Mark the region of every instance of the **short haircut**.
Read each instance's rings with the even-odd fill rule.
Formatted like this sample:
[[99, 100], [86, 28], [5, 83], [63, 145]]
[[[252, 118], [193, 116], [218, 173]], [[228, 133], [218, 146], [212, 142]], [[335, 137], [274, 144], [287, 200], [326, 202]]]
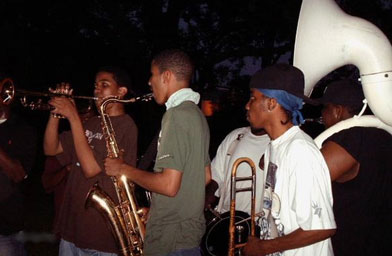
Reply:
[[157, 66], [161, 74], [166, 71], [169, 70], [175, 74], [177, 81], [190, 81], [192, 77], [193, 73], [194, 67], [193, 63], [188, 55], [184, 52], [180, 50], [176, 49], [168, 49], [170, 50], [165, 50], [156, 55], [153, 59], [152, 63]]
[[133, 95], [134, 93], [133, 89], [132, 88], [132, 84], [131, 79], [128, 73], [123, 69], [119, 67], [113, 66], [103, 66], [98, 69], [96, 73], [97, 74], [100, 72], [104, 72], [111, 73], [113, 76], [113, 78], [117, 83], [120, 87], [126, 87], [128, 91], [127, 94], [129, 95]]

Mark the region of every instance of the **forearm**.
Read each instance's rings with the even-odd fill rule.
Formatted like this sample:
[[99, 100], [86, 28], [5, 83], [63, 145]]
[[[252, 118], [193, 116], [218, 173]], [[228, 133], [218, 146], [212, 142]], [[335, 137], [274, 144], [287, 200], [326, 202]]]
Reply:
[[215, 193], [218, 188], [218, 184], [213, 180], [211, 180], [209, 184], [207, 184], [205, 191], [205, 209], [211, 209], [215, 208], [215, 207], [218, 202], [218, 197], [215, 196]]
[[95, 158], [93, 151], [88, 143], [84, 130], [82, 123], [78, 115], [76, 115], [72, 118], [69, 118], [74, 144], [76, 154], [81, 167], [84, 174], [87, 178], [92, 177], [96, 175], [102, 171]]
[[212, 180], [211, 169], [211, 165], [209, 165], [205, 167], [206, 184], [207, 186]]
[[16, 178], [15, 174], [19, 173], [22, 178], [25, 174], [25, 171], [21, 163], [18, 159], [14, 159], [9, 156], [1, 147], [0, 149], [0, 171], [4, 172], [9, 177], [16, 182], [20, 182], [20, 179]]
[[275, 239], [269, 240], [258, 240], [258, 247], [257, 251], [263, 255], [268, 254], [275, 252], [298, 248], [313, 244], [326, 239], [331, 236], [335, 233], [335, 229], [321, 230], [310, 230], [306, 231], [300, 228], [289, 234]]
[[142, 187], [150, 191], [168, 196], [173, 197], [177, 194], [178, 189], [172, 189], [176, 187], [179, 188], [178, 184], [174, 184], [176, 180], [172, 178], [173, 176], [167, 174], [171, 174], [165, 170], [159, 173], [149, 172], [142, 170], [136, 168], [126, 164], [123, 164], [121, 168], [121, 172], [125, 175], [132, 181]]
[[58, 154], [62, 152], [62, 147], [59, 138], [58, 130], [59, 126], [59, 119], [55, 118], [51, 115], [49, 118], [44, 135], [44, 143], [43, 141], [44, 154], [49, 156], [53, 156]]

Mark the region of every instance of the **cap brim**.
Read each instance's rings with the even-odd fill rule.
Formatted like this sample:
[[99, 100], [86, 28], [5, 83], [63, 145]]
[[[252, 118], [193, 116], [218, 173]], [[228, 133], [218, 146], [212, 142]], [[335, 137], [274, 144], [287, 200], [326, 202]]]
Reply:
[[304, 95], [295, 95], [298, 97], [302, 99], [303, 99], [304, 102], [311, 105], [317, 106], [323, 103], [319, 103], [318, 100], [314, 99], [312, 99]]

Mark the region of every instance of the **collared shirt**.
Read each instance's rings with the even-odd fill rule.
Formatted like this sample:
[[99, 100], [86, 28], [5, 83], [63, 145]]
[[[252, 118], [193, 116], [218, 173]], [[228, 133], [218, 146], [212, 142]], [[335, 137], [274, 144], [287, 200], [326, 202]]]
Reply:
[[195, 92], [190, 88], [184, 88], [177, 91], [171, 95], [165, 104], [166, 106], [166, 110], [179, 105], [180, 104], [185, 101], [191, 101], [195, 103], [197, 105], [199, 102], [200, 98], [200, 94], [196, 92]]

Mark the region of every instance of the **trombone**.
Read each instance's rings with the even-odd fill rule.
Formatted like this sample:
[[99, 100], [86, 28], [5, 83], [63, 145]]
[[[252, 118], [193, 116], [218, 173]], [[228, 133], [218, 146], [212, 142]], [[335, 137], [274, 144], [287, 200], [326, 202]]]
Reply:
[[[239, 249], [247, 245], [241, 241], [235, 241], [235, 236], [236, 230], [240, 238], [239, 232], [240, 234], [243, 230], [243, 226], [237, 225], [240, 223], [235, 223], [235, 216], [236, 192], [251, 191], [251, 236], [255, 236], [255, 204], [256, 182], [256, 171], [255, 166], [253, 162], [250, 158], [245, 157], [241, 157], [236, 160], [233, 165], [231, 176], [231, 190], [230, 199], [231, 197], [230, 206], [230, 213], [229, 236], [229, 241], [228, 256], [234, 256], [236, 249]], [[236, 177], [237, 168], [243, 162], [247, 163], [251, 167], [252, 175], [245, 177]], [[251, 186], [237, 189], [236, 184], [237, 181], [245, 181], [250, 179], [251, 183]]]

